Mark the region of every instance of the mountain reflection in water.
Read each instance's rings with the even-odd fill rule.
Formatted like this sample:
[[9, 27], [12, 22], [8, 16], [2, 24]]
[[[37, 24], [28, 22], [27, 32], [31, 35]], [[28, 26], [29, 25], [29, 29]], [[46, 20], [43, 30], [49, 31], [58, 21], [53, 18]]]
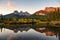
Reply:
[[14, 28], [16, 29], [12, 28], [14, 29], [6, 28], [1, 28], [0, 31], [0, 40], [60, 40], [60, 28], [55, 28], [51, 27], [53, 28]]

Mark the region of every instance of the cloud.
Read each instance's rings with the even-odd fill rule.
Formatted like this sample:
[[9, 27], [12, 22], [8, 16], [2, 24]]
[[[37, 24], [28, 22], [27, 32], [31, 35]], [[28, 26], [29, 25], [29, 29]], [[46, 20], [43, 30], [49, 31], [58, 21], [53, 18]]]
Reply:
[[7, 7], [12, 8], [14, 8], [14, 6], [11, 2], [7, 2]]
[[7, 7], [13, 10], [17, 10], [18, 8], [10, 1], [8, 1], [6, 5]]

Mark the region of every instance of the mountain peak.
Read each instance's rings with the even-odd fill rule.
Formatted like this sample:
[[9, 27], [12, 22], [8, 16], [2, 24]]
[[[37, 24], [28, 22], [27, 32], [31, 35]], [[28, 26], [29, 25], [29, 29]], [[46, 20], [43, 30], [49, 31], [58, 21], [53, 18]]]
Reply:
[[30, 15], [30, 13], [26, 11], [25, 12], [21, 11], [19, 12], [16, 10], [12, 13], [11, 14], [23, 15], [24, 16], [25, 15], [26, 16]]
[[16, 14], [20, 13], [16, 10], [12, 13]]

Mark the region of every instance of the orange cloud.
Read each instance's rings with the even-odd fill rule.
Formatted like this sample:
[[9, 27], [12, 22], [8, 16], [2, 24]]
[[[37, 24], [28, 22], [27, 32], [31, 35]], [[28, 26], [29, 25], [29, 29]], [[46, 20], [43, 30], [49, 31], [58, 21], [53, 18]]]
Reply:
[[8, 2], [7, 5], [9, 8], [14, 8], [14, 5], [10, 2]]

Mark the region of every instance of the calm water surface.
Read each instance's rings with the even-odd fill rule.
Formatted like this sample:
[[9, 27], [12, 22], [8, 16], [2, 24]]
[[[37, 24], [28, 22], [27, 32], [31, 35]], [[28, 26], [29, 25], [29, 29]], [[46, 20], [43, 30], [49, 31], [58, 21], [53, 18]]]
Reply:
[[1, 29], [0, 30], [0, 40], [60, 40], [60, 35], [59, 37], [60, 33], [59, 30], [57, 33], [57, 30], [55, 31], [54, 32], [55, 28], [54, 30], [47, 28], [33, 28], [35, 29], [31, 28], [20, 28], [12, 30], [11, 29], [3, 28]]

